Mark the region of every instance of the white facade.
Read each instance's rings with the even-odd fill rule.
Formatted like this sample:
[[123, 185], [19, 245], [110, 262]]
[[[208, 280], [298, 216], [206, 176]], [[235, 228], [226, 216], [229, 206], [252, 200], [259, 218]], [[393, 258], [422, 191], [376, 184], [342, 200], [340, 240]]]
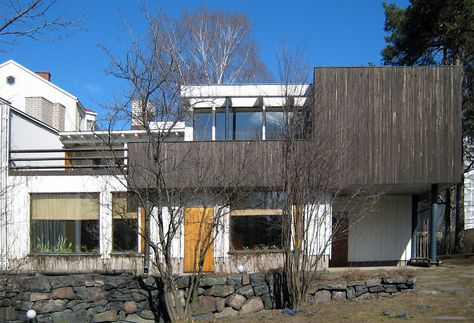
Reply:
[[0, 65], [0, 97], [10, 102], [12, 106], [21, 111], [26, 112], [26, 98], [33, 97], [44, 98], [52, 103], [56, 103], [65, 106], [64, 131], [75, 131], [86, 130], [87, 120], [95, 120], [95, 113], [91, 111], [87, 112], [77, 98], [59, 87], [21, 65], [12, 60], [10, 60]]
[[376, 206], [372, 209], [359, 216], [350, 219], [349, 230], [349, 240], [348, 261], [353, 263], [376, 262], [392, 261], [407, 262], [411, 257], [412, 198], [411, 195], [395, 195], [381, 197]]
[[[8, 176], [9, 149], [59, 149], [72, 146], [89, 147], [98, 137], [110, 135], [107, 131], [59, 132], [6, 105], [2, 109], [2, 127], [1, 140], [6, 149], [2, 149], [2, 185], [8, 188], [8, 194], [1, 201], [0, 207], [9, 215], [2, 217], [3, 224], [0, 249], [8, 252], [1, 258], [10, 260], [10, 268], [17, 265], [26, 270], [34, 270], [41, 264], [41, 270], [50, 271], [133, 270], [140, 273], [143, 268], [143, 255], [133, 252], [113, 252], [112, 235], [112, 193], [127, 191], [126, 178], [109, 175], [80, 175], [68, 174], [65, 166], [59, 170], [63, 174], [45, 175], [37, 174]], [[31, 258], [31, 193], [96, 193], [99, 200], [99, 253], [74, 253], [70, 255], [36, 255]], [[402, 264], [411, 258], [412, 195], [383, 196], [375, 209], [349, 224], [348, 247], [348, 263], [395, 261]], [[267, 271], [283, 266], [283, 252], [279, 250], [231, 250], [231, 219], [232, 205], [214, 205], [214, 217], [219, 219], [219, 231], [213, 244], [214, 272], [236, 272], [239, 265], [243, 265], [247, 272]], [[183, 95], [191, 101], [194, 109], [223, 107], [231, 101], [234, 107], [250, 108], [263, 103], [263, 112], [266, 106], [280, 106], [285, 104], [281, 85], [226, 86], [183, 88]], [[311, 256], [323, 255], [320, 266], [327, 267], [331, 253], [332, 219], [333, 213], [332, 196], [315, 197], [314, 203], [303, 206], [302, 213], [308, 226], [307, 243]], [[181, 223], [178, 234], [172, 242], [172, 251], [177, 271], [183, 272], [185, 246], [184, 223]], [[128, 130], [114, 133], [114, 144], [125, 148], [129, 142], [142, 142], [147, 140], [145, 130]], [[193, 140], [192, 128], [180, 121], [174, 125], [176, 140], [184, 137], [188, 140]], [[295, 86], [296, 95], [293, 104], [304, 105], [304, 94], [310, 89], [307, 85]], [[156, 218], [158, 211], [155, 207], [150, 229], [152, 240], [158, 237]], [[169, 219], [169, 209], [163, 208], [162, 212], [165, 228]], [[155, 131], [168, 127], [167, 123], [157, 124]], [[57, 157], [64, 157], [64, 153], [59, 152]], [[138, 246], [141, 242], [137, 234]]]

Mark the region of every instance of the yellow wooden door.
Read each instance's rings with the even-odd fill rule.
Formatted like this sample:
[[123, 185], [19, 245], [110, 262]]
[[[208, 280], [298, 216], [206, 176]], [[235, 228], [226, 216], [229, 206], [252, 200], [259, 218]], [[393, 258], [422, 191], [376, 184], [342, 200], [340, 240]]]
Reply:
[[213, 208], [185, 208], [184, 237], [184, 272], [192, 272], [197, 270], [200, 256], [200, 250], [202, 246], [209, 246], [204, 258], [203, 269], [204, 272], [214, 272], [213, 235], [212, 225], [213, 221]]

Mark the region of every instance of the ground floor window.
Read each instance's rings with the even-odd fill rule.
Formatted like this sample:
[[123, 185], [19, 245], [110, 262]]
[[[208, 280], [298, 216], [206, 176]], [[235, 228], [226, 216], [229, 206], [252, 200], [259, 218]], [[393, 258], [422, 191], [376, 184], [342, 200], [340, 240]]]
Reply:
[[253, 193], [242, 194], [237, 197], [231, 206], [230, 221], [230, 230], [231, 246], [233, 250], [277, 250], [282, 248], [282, 230], [283, 214], [282, 210], [283, 198], [283, 193], [277, 192], [251, 192]]
[[82, 252], [91, 253], [99, 251], [99, 193], [48, 193], [46, 194], [31, 194], [31, 251], [37, 253], [78, 253]]
[[140, 230], [144, 228], [144, 223], [141, 224], [142, 216], [138, 216], [141, 214], [139, 207], [138, 198], [130, 193], [124, 192], [122, 193], [113, 193], [112, 197], [113, 231], [113, 251], [124, 252], [124, 251], [137, 252], [138, 250], [138, 239]]

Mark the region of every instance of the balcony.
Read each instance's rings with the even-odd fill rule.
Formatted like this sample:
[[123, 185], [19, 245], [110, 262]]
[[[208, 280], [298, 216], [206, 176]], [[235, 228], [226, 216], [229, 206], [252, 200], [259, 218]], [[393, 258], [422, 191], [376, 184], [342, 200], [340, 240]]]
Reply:
[[9, 170], [11, 175], [96, 175], [119, 174], [126, 174], [127, 170], [127, 162], [128, 150], [122, 146], [115, 148], [94, 147], [82, 148], [44, 149], [32, 149], [10, 150], [9, 155]]

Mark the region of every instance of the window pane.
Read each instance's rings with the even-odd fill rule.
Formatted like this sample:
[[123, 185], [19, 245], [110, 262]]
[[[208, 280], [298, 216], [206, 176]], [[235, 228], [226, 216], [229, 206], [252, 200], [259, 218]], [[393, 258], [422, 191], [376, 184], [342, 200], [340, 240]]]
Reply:
[[73, 194], [31, 194], [31, 243], [32, 251], [42, 253], [59, 253], [82, 252], [98, 252], [99, 246], [99, 194], [75, 193]]
[[99, 218], [99, 207], [98, 194], [76, 193], [54, 193], [52, 194], [31, 194], [31, 215], [33, 220], [67, 220], [71, 219], [82, 220], [94, 220]]
[[[226, 115], [225, 111], [216, 110], [216, 140], [221, 141], [225, 140], [225, 121]], [[231, 119], [231, 115], [230, 113], [230, 117]]]
[[265, 114], [266, 116], [265, 139], [268, 140], [275, 140], [283, 138], [283, 134], [285, 122], [285, 117], [284, 112], [280, 111], [273, 111], [267, 110]]
[[282, 245], [282, 215], [275, 215], [273, 216], [231, 216], [231, 240], [233, 250], [254, 249], [281, 249]]
[[61, 253], [84, 252], [98, 252], [99, 246], [99, 220], [32, 220], [31, 226], [32, 230], [32, 251], [40, 253]]
[[195, 111], [193, 117], [193, 136], [195, 141], [210, 141], [212, 138], [212, 112], [208, 110], [203, 111]]
[[131, 193], [124, 192], [122, 193], [112, 193], [112, 212], [113, 220], [112, 224], [113, 228], [113, 251], [137, 251], [138, 247], [138, 232], [139, 228], [138, 223], [138, 206], [139, 204], [136, 195], [132, 195]]
[[270, 192], [252, 192], [242, 193], [235, 197], [231, 205], [231, 236], [232, 248], [236, 250], [249, 249], [280, 249], [282, 246], [282, 210], [285, 196], [283, 192], [274, 191]]
[[137, 233], [138, 227], [138, 221], [131, 219], [113, 219], [113, 251], [137, 251], [138, 247], [138, 237]]
[[238, 108], [235, 110], [235, 117], [234, 140], [262, 140], [262, 111], [239, 111]]

